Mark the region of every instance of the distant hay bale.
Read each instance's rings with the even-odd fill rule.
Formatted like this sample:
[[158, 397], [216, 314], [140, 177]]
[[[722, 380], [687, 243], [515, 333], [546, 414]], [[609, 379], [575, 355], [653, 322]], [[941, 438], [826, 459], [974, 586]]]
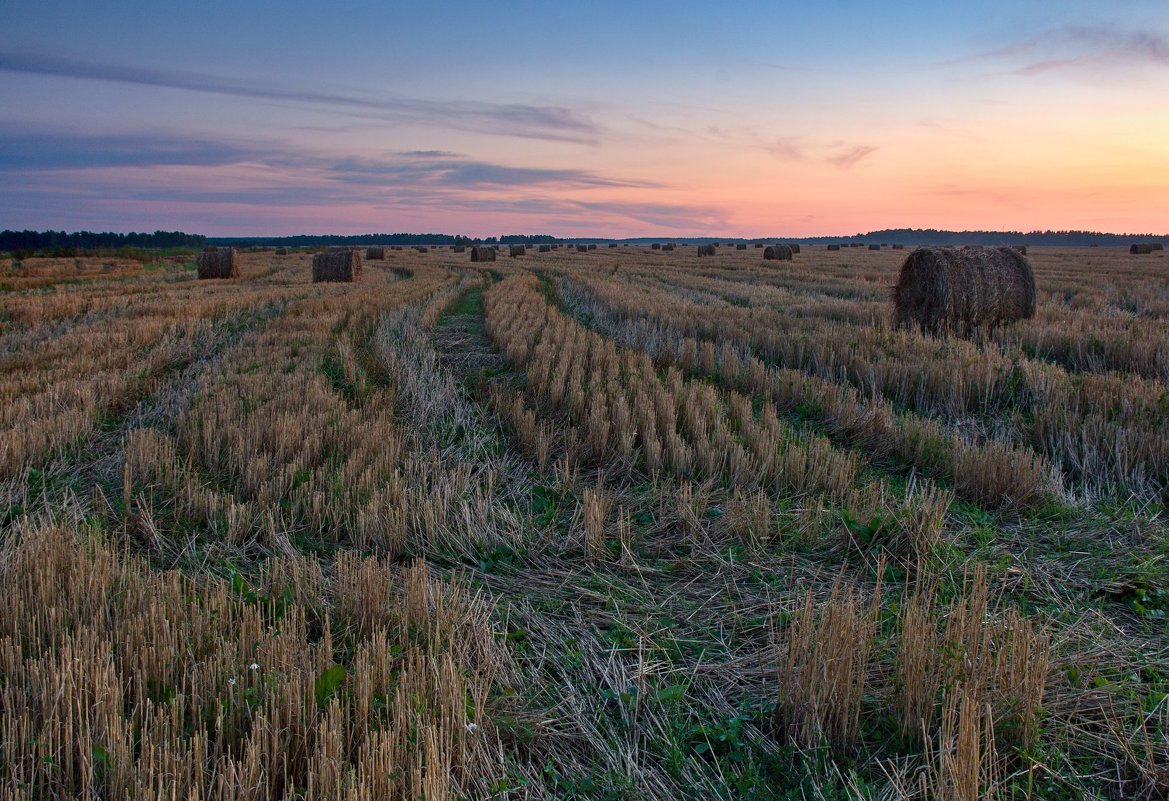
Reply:
[[737, 244], [736, 245], [736, 250], [746, 250], [748, 246], [744, 243], [739, 243]]
[[[903, 250], [905, 245], [901, 244], [893, 244], [892, 246], [891, 244], [891, 249], [896, 250]], [[1025, 255], [1025, 250], [1024, 253]]]
[[370, 260], [385, 260], [385, 247], [367, 247], [365, 259]]
[[713, 242], [705, 245], [699, 245], [697, 248], [698, 255], [699, 257], [716, 255], [717, 251], [717, 246]]
[[591, 244], [587, 245], [587, 250], [595, 250], [596, 248], [596, 244]]
[[610, 243], [608, 246], [609, 249], [614, 249], [618, 248], [618, 244], [616, 243]]
[[860, 242], [856, 243], [851, 243], [849, 246], [854, 248], [863, 247], [864, 243], [858, 243]]
[[288, 248], [277, 248], [275, 251], [275, 255], [280, 256], [284, 256], [288, 255]]
[[661, 246], [662, 251], [674, 251], [676, 247], [674, 243], [666, 243]]
[[1152, 251], [1163, 251], [1164, 247], [1163, 243], [1155, 242], [1150, 244]]
[[949, 332], [968, 335], [975, 329], [1033, 317], [1036, 309], [1036, 285], [1031, 265], [1025, 257], [1010, 247], [966, 247], [962, 248], [919, 248], [911, 252], [902, 266], [894, 292], [895, 326], [903, 328], [918, 328], [929, 335]]
[[587, 245], [579, 244], [575, 246], [576, 251], [580, 253], [587, 253], [588, 249], [589, 249]]
[[522, 245], [509, 245], [509, 256], [512, 258], [523, 256], [526, 254], [526, 246]]
[[1154, 251], [1152, 245], [1147, 243], [1133, 243], [1130, 248], [1130, 254], [1136, 255], [1141, 254], [1150, 254]]
[[661, 250], [662, 248], [662, 244], [660, 243], [656, 243], [656, 242], [651, 244], [651, 249], [654, 250]]
[[429, 248], [425, 246], [415, 246], [415, 250], [420, 253], [424, 254], [429, 252]]
[[206, 249], [197, 258], [197, 273], [198, 279], [234, 279], [240, 276], [237, 250], [233, 248], [226, 248], [221, 250], [217, 248]]
[[764, 260], [782, 260], [793, 261], [793, 253], [792, 248], [788, 245], [773, 245], [765, 248], [763, 256]]
[[454, 246], [451, 248], [454, 253], [458, 253], [460, 254], [465, 252], [465, 246]]
[[757, 249], [761, 249], [765, 247], [763, 243], [755, 243], [754, 246]]
[[787, 246], [792, 250], [793, 254], [801, 254], [801, 248], [799, 244], [795, 243], [791, 243]]
[[362, 266], [362, 260], [360, 252], [354, 249], [341, 249], [315, 254], [312, 263], [312, 282], [356, 282], [361, 280]]
[[839, 251], [842, 247], [838, 244], [830, 244], [826, 246], [828, 251]]
[[881, 250], [881, 245], [877, 244], [870, 244], [868, 247], [869, 250], [873, 250], [877, 251]]
[[711, 245], [716, 248], [717, 248], [720, 246], [720, 242], [711, 242], [713, 243], [708, 243]]
[[547, 244], [543, 244], [538, 246], [538, 253], [544, 253], [551, 252], [552, 246]]
[[493, 247], [483, 246], [475, 246], [471, 248], [470, 258], [471, 262], [494, 262], [496, 259], [496, 252]]

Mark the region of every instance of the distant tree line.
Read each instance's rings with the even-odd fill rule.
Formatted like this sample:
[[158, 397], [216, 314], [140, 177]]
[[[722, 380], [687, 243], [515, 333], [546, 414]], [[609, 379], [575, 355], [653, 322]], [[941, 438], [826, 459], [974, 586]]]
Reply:
[[1169, 237], [1150, 234], [1114, 234], [1077, 230], [1055, 231], [1050, 230], [1025, 232], [1011, 231], [951, 231], [935, 229], [884, 229], [863, 234], [841, 237], [815, 237], [790, 240], [812, 244], [845, 243], [927, 245], [1021, 245], [1082, 247], [1091, 246], [1126, 246], [1135, 241], [1161, 240]]
[[89, 255], [99, 255], [113, 251], [129, 249], [201, 249], [208, 243], [205, 236], [180, 232], [156, 231], [152, 234], [144, 233], [81, 232], [49, 231], [42, 232], [27, 230], [19, 231], [5, 230], [0, 233], [0, 252], [16, 252], [28, 255], [36, 253], [49, 256], [66, 257]]
[[416, 234], [410, 233], [376, 234], [354, 235], [300, 235], [277, 237], [209, 237], [207, 241], [211, 245], [268, 248], [272, 247], [311, 248], [343, 246], [352, 246], [365, 247], [379, 245], [470, 245], [478, 241], [469, 237], [458, 235], [428, 233]]

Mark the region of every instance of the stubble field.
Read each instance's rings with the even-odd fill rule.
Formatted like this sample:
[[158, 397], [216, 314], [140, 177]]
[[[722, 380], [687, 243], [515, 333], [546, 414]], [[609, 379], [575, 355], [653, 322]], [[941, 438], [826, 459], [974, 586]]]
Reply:
[[906, 251], [806, 247], [790, 262], [763, 261], [761, 252], [602, 246], [585, 254], [562, 249], [479, 265], [448, 249], [387, 251], [355, 284], [311, 284], [309, 254], [243, 253], [241, 279], [197, 281], [192, 260], [31, 259], [0, 264], [0, 794], [11, 799], [880, 798], [1164, 798], [1169, 792], [1169, 550], [1164, 510], [1169, 494], [1169, 258], [1104, 249], [1031, 249], [1039, 292], [1037, 317], [967, 340], [892, 330], [889, 294]]

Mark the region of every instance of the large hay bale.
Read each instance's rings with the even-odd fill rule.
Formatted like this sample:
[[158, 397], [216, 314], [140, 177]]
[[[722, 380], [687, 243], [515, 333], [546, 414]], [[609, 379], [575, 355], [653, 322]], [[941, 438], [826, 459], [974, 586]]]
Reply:
[[547, 244], [543, 244], [538, 246], [538, 253], [546, 253], [551, 252], [552, 246]]
[[425, 246], [416, 246], [414, 248], [417, 252], [425, 254], [429, 252], [429, 248]]
[[341, 249], [315, 254], [312, 263], [312, 283], [325, 282], [356, 282], [361, 280], [362, 266], [362, 260], [360, 252], [354, 249]]
[[274, 251], [276, 256], [284, 256], [288, 255], [288, 248], [278, 248]]
[[579, 244], [575, 246], [576, 251], [580, 253], [587, 253], [588, 249], [587, 245]]
[[656, 243], [656, 242], [651, 244], [651, 249], [654, 250], [661, 250], [662, 248], [662, 244], [660, 243]]
[[717, 246], [713, 243], [705, 245], [699, 245], [697, 249], [699, 257], [716, 255], [717, 251]]
[[1136, 255], [1139, 254], [1151, 254], [1153, 251], [1153, 246], [1148, 243], [1134, 243], [1130, 248], [1130, 254]]
[[452, 246], [452, 252], [460, 254], [465, 252], [466, 249], [465, 246]]
[[842, 247], [838, 244], [830, 244], [826, 246], [828, 251], [839, 251]]
[[674, 251], [676, 247], [674, 243], [666, 243], [661, 246], [662, 251]]
[[746, 250], [748, 246], [744, 243], [739, 243], [737, 244], [736, 245], [736, 250]]
[[365, 259], [370, 260], [385, 260], [385, 247], [367, 247]]
[[754, 243], [754, 247], [757, 249], [762, 249], [765, 247], [763, 243]]
[[1036, 309], [1036, 285], [1031, 265], [1025, 257], [1010, 247], [966, 247], [962, 248], [918, 248], [909, 255], [902, 266], [894, 293], [895, 325], [904, 328], [920, 328], [924, 333], [937, 334], [950, 332], [968, 335], [975, 329], [1033, 317]]
[[793, 254], [800, 254], [801, 250], [800, 245], [796, 243], [791, 243], [787, 246], [791, 248]]
[[240, 275], [237, 249], [233, 248], [217, 249], [207, 249], [197, 257], [197, 273], [198, 279], [237, 279]]
[[763, 256], [764, 260], [782, 260], [793, 261], [793, 251], [789, 245], [773, 245], [765, 248]]
[[608, 248], [610, 249], [614, 249], [618, 248], [618, 244], [616, 243], [609, 243]]
[[471, 262], [494, 262], [496, 259], [496, 252], [494, 248], [486, 246], [472, 246], [470, 254], [470, 258]]
[[897, 250], [902, 250], [904, 249], [904, 245], [902, 244], [892, 244], [890, 249]]
[[881, 245], [879, 244], [870, 244], [868, 247], [869, 250], [873, 250], [877, 251], [881, 250]]
[[512, 258], [523, 256], [526, 254], [526, 247], [523, 245], [513, 245], [515, 244], [509, 246], [509, 256]]

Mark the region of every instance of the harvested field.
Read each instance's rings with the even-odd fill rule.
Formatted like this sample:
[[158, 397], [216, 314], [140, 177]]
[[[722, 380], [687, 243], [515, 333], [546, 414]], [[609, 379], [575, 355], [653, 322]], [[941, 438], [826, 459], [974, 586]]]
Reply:
[[1169, 278], [1161, 251], [1133, 259], [1125, 248], [1029, 249], [1033, 312], [970, 333], [899, 327], [892, 291], [907, 255], [892, 248], [810, 247], [793, 262], [789, 245], [725, 247], [713, 260], [657, 243], [648, 247], [537, 246], [538, 256], [499, 260], [490, 246], [404, 249], [361, 270], [361, 252], [238, 252], [235, 281], [200, 281], [195, 256], [147, 260], [27, 259], [0, 270], [0, 624], [0, 795], [17, 799], [818, 798], [954, 798], [957, 774], [976, 798], [1160, 798], [1169, 787], [1169, 530]]

